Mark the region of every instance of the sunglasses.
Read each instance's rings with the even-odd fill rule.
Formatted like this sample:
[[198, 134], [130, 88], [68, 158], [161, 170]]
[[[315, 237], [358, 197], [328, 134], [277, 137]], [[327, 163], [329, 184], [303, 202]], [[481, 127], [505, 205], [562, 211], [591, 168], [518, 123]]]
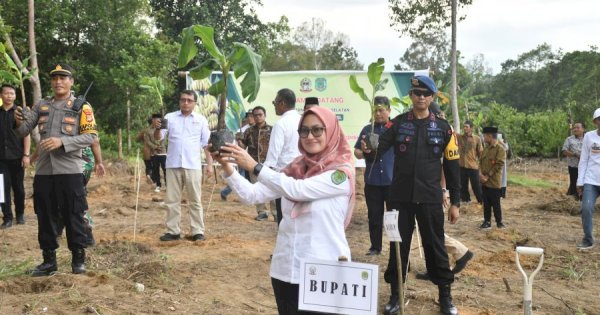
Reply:
[[424, 96], [425, 97], [429, 97], [433, 95], [434, 93], [430, 91], [416, 90], [412, 90], [412, 94], [418, 97]]
[[323, 127], [314, 127], [310, 128], [306, 127], [301, 127], [298, 131], [300, 137], [303, 138], [307, 138], [310, 132], [311, 134], [312, 132], [313, 137], [320, 137], [323, 133], [323, 131], [327, 128]]

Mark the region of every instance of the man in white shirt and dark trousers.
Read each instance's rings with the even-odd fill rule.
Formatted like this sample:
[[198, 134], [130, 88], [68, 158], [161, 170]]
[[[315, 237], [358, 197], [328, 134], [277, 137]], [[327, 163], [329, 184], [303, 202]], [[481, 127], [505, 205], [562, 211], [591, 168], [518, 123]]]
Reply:
[[[292, 90], [285, 88], [278, 91], [273, 104], [277, 115], [282, 117], [275, 123], [272, 129], [267, 156], [263, 165], [267, 166], [277, 171], [280, 171], [297, 157], [300, 156], [298, 145], [299, 140], [298, 129], [301, 117], [295, 108], [296, 96]], [[281, 199], [276, 199], [277, 219], [278, 225], [282, 219], [281, 204]]]
[[[161, 138], [168, 136], [168, 141], [166, 167], [166, 174], [167, 192], [165, 202], [167, 209], [166, 225], [167, 233], [160, 237], [160, 241], [172, 241], [180, 239], [181, 200], [182, 190], [186, 189], [190, 214], [191, 236], [192, 241], [204, 240], [204, 233], [203, 210], [201, 202], [201, 189], [202, 175], [201, 150], [204, 149], [207, 162], [206, 172], [209, 177], [212, 171], [212, 158], [206, 148], [210, 135], [207, 118], [193, 111], [198, 97], [193, 90], [183, 90], [180, 95], [179, 102], [180, 110], [166, 115], [167, 124], [166, 129], [157, 129], [154, 137]], [[156, 127], [160, 127], [160, 121]]]
[[593, 213], [595, 209], [595, 204], [597, 199], [600, 194], [600, 107], [594, 111], [593, 117], [593, 121], [597, 129], [586, 133], [583, 139], [583, 143], [578, 167], [577, 192], [582, 198], [581, 209], [582, 223], [584, 234], [583, 241], [576, 246], [581, 250], [585, 250], [592, 249], [595, 245], [593, 234]]

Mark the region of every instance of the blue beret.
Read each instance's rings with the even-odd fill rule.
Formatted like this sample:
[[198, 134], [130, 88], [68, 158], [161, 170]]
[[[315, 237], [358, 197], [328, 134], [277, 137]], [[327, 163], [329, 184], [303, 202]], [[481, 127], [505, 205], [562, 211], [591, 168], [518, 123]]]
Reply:
[[414, 76], [411, 80], [411, 86], [414, 88], [425, 88], [429, 90], [434, 93], [435, 93], [439, 92], [433, 80], [430, 78], [426, 76]]

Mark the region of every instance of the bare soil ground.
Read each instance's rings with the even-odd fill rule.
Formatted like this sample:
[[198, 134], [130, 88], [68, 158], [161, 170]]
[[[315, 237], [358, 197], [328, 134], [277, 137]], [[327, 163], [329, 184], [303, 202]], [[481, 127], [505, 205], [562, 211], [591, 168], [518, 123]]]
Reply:
[[[99, 245], [88, 250], [87, 266], [89, 271], [84, 275], [70, 274], [70, 253], [63, 238], [58, 252], [59, 272], [51, 277], [33, 279], [24, 273], [42, 260], [37, 241], [37, 225], [31, 198], [27, 199], [26, 224], [0, 232], [0, 314], [276, 314], [276, 308], [268, 273], [271, 253], [278, 228], [274, 222], [256, 222], [254, 207], [242, 205], [233, 193], [226, 202], [220, 200], [218, 192], [224, 186], [221, 179], [217, 185], [212, 178], [202, 186], [207, 240], [195, 243], [188, 240], [164, 243], [157, 239], [164, 231], [165, 207], [161, 204], [165, 192], [156, 193], [144, 181], [141, 185], [137, 215], [137, 230], [134, 238], [136, 196], [132, 169], [114, 162], [109, 168], [110, 174], [103, 178], [93, 177], [89, 185], [89, 204], [95, 223], [94, 233]], [[575, 246], [582, 234], [577, 202], [565, 196], [568, 178], [565, 163], [554, 160], [540, 161], [527, 160], [513, 163], [510, 173], [553, 183], [553, 188], [509, 186], [507, 199], [502, 201], [507, 229], [484, 232], [477, 229], [482, 220], [482, 211], [474, 205], [463, 205], [459, 223], [447, 226], [447, 233], [462, 241], [476, 254], [468, 266], [456, 279], [453, 289], [454, 300], [461, 314], [521, 314], [523, 279], [516, 269], [514, 248], [519, 245], [543, 247], [545, 251], [544, 267], [534, 280], [534, 314], [600, 314], [600, 247], [586, 252], [579, 252]], [[389, 287], [383, 280], [383, 273], [387, 265], [388, 250], [375, 257], [364, 256], [369, 246], [367, 213], [362, 192], [362, 176], [359, 175], [357, 208], [347, 234], [355, 261], [380, 265], [380, 311], [388, 299]], [[408, 277], [406, 314], [438, 314], [437, 288], [429, 282], [416, 280], [413, 273], [425, 270], [424, 260], [420, 258], [415, 238], [411, 260], [413, 267]], [[523, 264], [531, 270], [537, 265], [537, 260], [524, 257]], [[189, 232], [189, 219], [184, 209], [183, 226], [185, 232]], [[136, 282], [146, 287], [143, 292], [135, 291]], [[29, 175], [26, 188], [30, 191], [31, 179]], [[596, 235], [600, 229], [596, 222]]]

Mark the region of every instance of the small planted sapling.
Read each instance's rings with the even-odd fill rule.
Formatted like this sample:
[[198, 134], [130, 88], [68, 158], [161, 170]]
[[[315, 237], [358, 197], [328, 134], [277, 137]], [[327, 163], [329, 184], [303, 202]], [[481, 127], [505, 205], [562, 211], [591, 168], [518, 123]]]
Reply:
[[377, 148], [379, 135], [374, 133], [375, 115], [377, 110], [377, 106], [374, 102], [375, 97], [377, 92], [384, 90], [387, 83], [388, 83], [388, 79], [381, 79], [384, 69], [384, 58], [380, 58], [375, 62], [371, 63], [368, 67], [367, 75], [369, 82], [372, 87], [372, 92], [370, 97], [366, 94], [365, 89], [359, 85], [355, 75], [351, 75], [349, 79], [350, 88], [361, 97], [361, 99], [365, 101], [369, 104], [371, 112], [371, 129], [366, 139], [367, 149], [373, 150]]
[[178, 58], [178, 68], [184, 68], [199, 54], [199, 45], [203, 46], [211, 57], [189, 70], [191, 77], [195, 80], [200, 80], [209, 77], [213, 71], [221, 71], [222, 75], [220, 80], [216, 82], [209, 88], [208, 93], [219, 98], [219, 105], [217, 130], [212, 133], [210, 139], [213, 151], [217, 151], [226, 143], [234, 143], [234, 134], [226, 128], [225, 120], [229, 73], [233, 71], [235, 78], [243, 77], [240, 83], [243, 97], [249, 102], [255, 101], [260, 87], [261, 56], [253, 51], [250, 46], [240, 43], [234, 42], [227, 53], [223, 53], [216, 45], [214, 39], [214, 29], [208, 26], [194, 25], [183, 30], [182, 35], [183, 39]]

